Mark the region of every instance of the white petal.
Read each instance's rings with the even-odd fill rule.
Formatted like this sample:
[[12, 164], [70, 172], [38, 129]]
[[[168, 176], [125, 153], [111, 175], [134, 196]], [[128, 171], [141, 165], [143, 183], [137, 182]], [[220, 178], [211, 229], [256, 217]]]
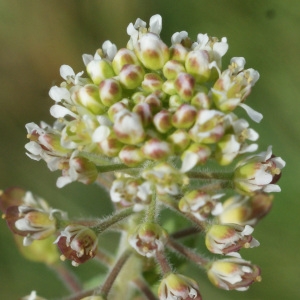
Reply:
[[50, 109], [50, 113], [53, 117], [58, 118], [62, 118], [66, 116], [67, 115], [69, 115], [75, 118], [78, 116], [72, 112], [68, 109], [67, 108], [60, 105], [53, 105]]
[[239, 104], [239, 106], [240, 106], [246, 111], [248, 115], [254, 122], [258, 123], [262, 120], [263, 116], [262, 114], [256, 111], [247, 105], [243, 103]]
[[75, 73], [71, 67], [67, 65], [62, 65], [60, 68], [60, 73], [61, 77], [65, 79], [66, 81], [67, 79], [67, 77], [70, 76], [75, 76]]
[[68, 184], [72, 182], [71, 178], [66, 176], [62, 176], [58, 178], [56, 184], [57, 187], [60, 188], [61, 188]]
[[154, 15], [150, 18], [149, 26], [150, 24], [149, 28], [149, 32], [155, 33], [155, 34], [159, 35], [162, 29], [162, 17], [158, 14]]
[[93, 56], [89, 54], [83, 54], [82, 57], [83, 61], [85, 65], [86, 66], [87, 66], [89, 62], [93, 60]]
[[227, 253], [226, 255], [238, 258], [241, 258], [241, 255], [237, 252], [229, 252], [231, 253]]
[[198, 156], [197, 154], [192, 152], [188, 151], [185, 155], [183, 159], [181, 168], [180, 172], [183, 173], [184, 173], [192, 169], [198, 162], [199, 157]]
[[97, 127], [92, 136], [92, 141], [95, 142], [101, 142], [106, 139], [109, 135], [110, 133], [110, 129], [106, 126], [102, 126], [104, 125]]
[[31, 141], [25, 145], [25, 149], [31, 153], [31, 154], [36, 155], [40, 155], [42, 151], [42, 147], [37, 143], [33, 141]]
[[256, 247], [260, 245], [259, 241], [258, 241], [255, 239], [253, 237], [250, 243], [250, 248]]
[[49, 94], [49, 95], [54, 101], [59, 102], [64, 99], [70, 101], [70, 93], [66, 88], [62, 88], [57, 86], [54, 86], [50, 89]]
[[280, 189], [279, 185], [271, 184], [269, 184], [262, 190], [267, 193], [274, 192], [279, 192], [281, 191], [281, 187]]
[[244, 229], [241, 233], [243, 235], [249, 235], [254, 231], [253, 227], [252, 227], [248, 225], [246, 225]]

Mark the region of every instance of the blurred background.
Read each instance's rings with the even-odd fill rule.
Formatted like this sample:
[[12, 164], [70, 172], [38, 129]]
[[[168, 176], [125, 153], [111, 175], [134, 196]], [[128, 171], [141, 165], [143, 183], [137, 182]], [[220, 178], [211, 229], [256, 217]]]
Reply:
[[[275, 154], [284, 158], [287, 164], [280, 182], [282, 193], [276, 194], [272, 212], [256, 227], [255, 236], [261, 243], [260, 247], [243, 252], [243, 257], [262, 267], [262, 283], [255, 284], [246, 292], [228, 292], [217, 289], [211, 285], [205, 275], [199, 270], [196, 275], [204, 299], [242, 300], [260, 300], [277, 299], [294, 300], [300, 298], [300, 230], [299, 226], [300, 204], [300, 164], [299, 160], [300, 150], [300, 82], [299, 78], [300, 60], [300, 0], [267, 0], [263, 1], [243, 0], [218, 0], [153, 1], [129, 0], [99, 1], [94, 0], [78, 1], [57, 0], [45, 1], [0, 0], [0, 6], [0, 164], [0, 189], [12, 186], [19, 186], [32, 191], [49, 201], [52, 206], [68, 211], [71, 216], [98, 216], [108, 214], [111, 209], [106, 193], [95, 185], [90, 186], [74, 183], [62, 189], [56, 188], [55, 182], [60, 173], [51, 173], [43, 162], [32, 161], [25, 154], [24, 145], [27, 141], [25, 123], [43, 121], [53, 123], [49, 110], [53, 102], [48, 95], [50, 87], [61, 82], [59, 68], [63, 63], [72, 66], [76, 73], [85, 69], [81, 57], [83, 53], [93, 54], [108, 38], [120, 48], [126, 45], [128, 38], [126, 31], [127, 25], [138, 17], [148, 22], [152, 15], [158, 13], [163, 17], [162, 39], [169, 45], [172, 33], [184, 30], [189, 31], [189, 36], [196, 39], [197, 33], [207, 33], [212, 36], [228, 38], [229, 50], [223, 60], [225, 68], [232, 56], [246, 57], [246, 67], [258, 70], [261, 76], [247, 102], [253, 108], [263, 113], [264, 117], [260, 125], [251, 124], [260, 134], [260, 151], [264, 151], [271, 143]], [[60, 297], [68, 293], [53, 272], [42, 264], [28, 261], [20, 255], [5, 222], [0, 222], [0, 299], [15, 300], [35, 289], [42, 296], [49, 298]], [[91, 274], [97, 274], [92, 264], [86, 263], [75, 270], [80, 277], [87, 278]]]

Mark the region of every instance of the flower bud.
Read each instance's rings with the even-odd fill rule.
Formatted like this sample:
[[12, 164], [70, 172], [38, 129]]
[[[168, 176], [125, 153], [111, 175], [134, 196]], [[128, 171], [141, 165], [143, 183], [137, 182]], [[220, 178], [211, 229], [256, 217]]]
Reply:
[[187, 55], [188, 53], [188, 49], [181, 44], [177, 43], [178, 44], [174, 44], [170, 49], [170, 59], [184, 63]]
[[162, 91], [168, 95], [173, 95], [177, 94], [177, 91], [175, 87], [174, 80], [167, 80], [163, 83], [162, 87]]
[[197, 165], [201, 164], [205, 164], [211, 154], [211, 151], [209, 147], [205, 145], [197, 144], [193, 143], [185, 150], [181, 156], [182, 165], [181, 168], [181, 172], [185, 173], [193, 168]]
[[190, 300], [194, 299], [197, 300], [201, 300], [202, 298], [200, 294], [198, 285], [194, 280], [190, 278], [180, 274], [170, 273], [163, 278], [158, 289], [158, 294], [159, 300], [171, 300], [176, 299], [181, 300], [185, 299], [186, 300]]
[[179, 154], [188, 147], [190, 143], [190, 139], [188, 134], [185, 130], [181, 129], [178, 129], [175, 131], [170, 135], [169, 135], [167, 139], [173, 146], [174, 153]]
[[211, 105], [211, 101], [207, 94], [206, 93], [201, 91], [202, 92], [197, 92], [191, 100], [191, 105], [192, 105], [198, 109], [198, 110], [203, 109], [210, 109]]
[[86, 108], [93, 113], [97, 115], [105, 112], [105, 106], [101, 103], [99, 94], [99, 90], [97, 86], [93, 84], [88, 84], [75, 91], [73, 99], [79, 104]]
[[119, 140], [114, 133], [111, 133], [107, 138], [103, 140], [98, 143], [98, 146], [101, 152], [109, 157], [116, 157], [119, 153], [123, 146], [123, 145]]
[[232, 258], [228, 259], [217, 260], [212, 263], [208, 270], [208, 277], [213, 284], [218, 287], [227, 290], [234, 290], [243, 291], [247, 290], [252, 283], [261, 281], [260, 270], [256, 265], [252, 265], [251, 263], [239, 258]]
[[142, 67], [138, 65], [128, 64], [123, 66], [119, 74], [119, 79], [122, 86], [127, 89], [134, 89], [138, 87], [141, 83], [144, 77], [144, 71]]
[[119, 153], [119, 157], [122, 162], [123, 163], [127, 165], [127, 166], [134, 167], [138, 165], [144, 161], [145, 159], [141, 149], [137, 147], [129, 145], [125, 146], [124, 146]]
[[194, 93], [195, 84], [195, 80], [193, 76], [191, 74], [181, 72], [183, 73], [179, 73], [174, 82], [174, 86], [178, 94], [182, 99], [186, 100], [190, 100], [192, 97]]
[[125, 48], [121, 48], [116, 54], [112, 62], [112, 66], [115, 73], [116, 74], [118, 75], [123, 67], [126, 65], [139, 65], [138, 59], [133, 51]]
[[70, 158], [68, 163], [62, 165], [62, 176], [57, 179], [56, 185], [60, 188], [72, 182], [77, 181], [81, 182], [85, 184], [89, 184], [94, 182], [97, 179], [98, 173], [96, 166], [86, 158], [77, 156], [79, 154], [75, 150]]
[[115, 122], [113, 128], [117, 138], [122, 142], [126, 144], [136, 145], [144, 140], [146, 136], [145, 130], [144, 130], [141, 117], [136, 113], [128, 111], [129, 110], [124, 109], [119, 112], [115, 115]]
[[156, 114], [153, 119], [153, 123], [155, 127], [159, 132], [164, 133], [168, 132], [172, 127], [171, 118], [172, 115], [171, 114], [168, 110], [163, 109]]
[[268, 193], [271, 192], [280, 192], [280, 187], [275, 184], [280, 178], [281, 174], [281, 169], [285, 166], [285, 162], [280, 158], [272, 155], [272, 148], [273, 147], [269, 146], [266, 152], [261, 153], [244, 159], [239, 162], [235, 169], [234, 174], [234, 180], [235, 188], [240, 192], [248, 195], [252, 195], [256, 192], [263, 191]]
[[156, 91], [161, 90], [161, 89], [163, 82], [162, 78], [157, 74], [155, 73], [147, 73], [146, 75], [145, 73], [144, 79], [141, 84], [144, 91], [151, 93]]
[[161, 100], [160, 99], [160, 95], [159, 95], [156, 93], [150, 93], [144, 100], [143, 99], [144, 103], [150, 104], [149, 105], [153, 114], [161, 110], [162, 104]]
[[171, 155], [172, 153], [172, 145], [164, 141], [154, 138], [151, 139], [146, 141], [141, 149], [144, 155], [147, 159], [158, 160], [164, 159]]
[[197, 83], [202, 83], [208, 81], [209, 78], [211, 74], [210, 64], [209, 66], [210, 60], [209, 55], [207, 51], [203, 50], [196, 50], [194, 51], [190, 51], [187, 55], [185, 61], [185, 67], [188, 73], [192, 75], [195, 79]]
[[132, 112], [133, 112], [139, 115], [142, 121], [143, 126], [146, 127], [150, 124], [152, 123], [152, 117], [151, 106], [147, 103], [138, 103], [133, 107]]
[[245, 227], [235, 224], [225, 224], [219, 225], [215, 224], [210, 227], [206, 233], [205, 244], [209, 251], [216, 254], [224, 254], [231, 255], [231, 252], [235, 252], [240, 250], [242, 248], [251, 248], [259, 246], [259, 242], [251, 236], [253, 229], [251, 226], [247, 225]]
[[33, 240], [38, 240], [45, 239], [53, 234], [56, 230], [56, 220], [48, 213], [35, 208], [28, 206], [22, 205], [20, 206], [12, 206], [7, 209], [5, 214], [5, 218], [9, 227], [14, 233], [24, 237], [23, 243], [25, 247], [26, 246], [31, 244]]
[[115, 115], [122, 110], [127, 109], [129, 109], [129, 103], [126, 101], [124, 101], [128, 99], [122, 99], [122, 100], [112, 105], [108, 110], [108, 116], [111, 121], [114, 122]]
[[168, 61], [167, 61], [163, 68], [163, 75], [169, 80], [173, 80], [177, 77], [179, 73], [186, 72], [186, 71], [183, 65], [179, 62], [175, 60], [170, 60]]
[[93, 60], [88, 63], [87, 68], [87, 72], [92, 80], [94, 84], [98, 85], [99, 84], [105, 79], [111, 78], [115, 75], [112, 67], [110, 62], [105, 59], [100, 59], [102, 60], [96, 59], [98, 60]]
[[171, 97], [170, 95], [169, 102], [169, 109], [175, 112], [181, 105], [185, 103], [185, 101], [178, 95], [172, 95]]
[[105, 79], [100, 83], [99, 88], [99, 92], [101, 101], [104, 105], [109, 107], [115, 103], [122, 99], [122, 89], [120, 84], [117, 80], [113, 79]]
[[149, 258], [155, 256], [157, 251], [162, 251], [166, 242], [167, 237], [167, 233], [162, 227], [155, 223], [151, 223], [147, 222], [149, 223], [144, 223], [140, 225], [136, 228], [135, 232], [129, 236], [129, 243], [140, 255], [145, 256]]
[[251, 225], [253, 226], [269, 212], [272, 206], [273, 199], [273, 195], [268, 194], [264, 193], [256, 193], [252, 197], [242, 196], [235, 196], [231, 197], [224, 202], [223, 205], [224, 210], [218, 217], [220, 223], [233, 223], [241, 225]]
[[135, 51], [139, 59], [145, 67], [151, 70], [157, 70], [161, 69], [169, 58], [169, 49], [156, 34], [150, 33], [146, 33], [138, 40], [136, 46]]
[[187, 104], [182, 104], [175, 112], [172, 118], [172, 123], [174, 127], [178, 128], [187, 129], [191, 127], [194, 123], [196, 118], [197, 112], [196, 108], [191, 105]]
[[189, 133], [192, 140], [198, 143], [203, 143], [208, 144], [215, 143], [223, 137], [225, 129], [224, 126], [224, 115], [222, 112], [215, 110], [211, 110], [203, 109], [198, 112], [194, 126], [190, 129]]
[[57, 238], [55, 242], [59, 248], [62, 253], [61, 259], [63, 260], [67, 259], [72, 260], [72, 265], [77, 266], [82, 263], [83, 263], [96, 255], [98, 244], [98, 239], [96, 233], [91, 229], [85, 226], [77, 224], [71, 224], [64, 229]]
[[193, 190], [184, 195], [179, 202], [178, 206], [180, 211], [191, 214], [201, 221], [205, 221], [210, 215], [217, 216], [222, 212], [222, 204], [217, 200], [223, 196], [223, 194], [219, 194], [211, 195], [199, 189], [200, 190]]

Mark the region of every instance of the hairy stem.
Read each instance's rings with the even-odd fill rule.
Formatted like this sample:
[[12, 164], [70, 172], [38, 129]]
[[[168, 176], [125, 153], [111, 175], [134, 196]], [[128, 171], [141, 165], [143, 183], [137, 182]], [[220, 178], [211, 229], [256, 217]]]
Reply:
[[107, 299], [107, 297], [112, 286], [116, 278], [120, 272], [125, 263], [132, 253], [133, 252], [129, 249], [128, 249], [124, 251], [118, 259], [110, 271], [103, 285], [102, 286], [99, 294], [105, 299]]
[[196, 263], [202, 267], [205, 268], [209, 261], [193, 251], [189, 248], [169, 237], [167, 244], [168, 247], [172, 250], [180, 254], [189, 260], [190, 260]]
[[131, 207], [129, 208], [123, 209], [117, 212], [111, 216], [106, 218], [106, 219], [98, 224], [92, 228], [94, 230], [99, 234], [106, 230], [106, 229], [119, 222], [133, 214], [133, 208]]
[[157, 297], [154, 295], [149, 286], [143, 279], [139, 277], [133, 280], [133, 282], [134, 284], [148, 300], [157, 300]]

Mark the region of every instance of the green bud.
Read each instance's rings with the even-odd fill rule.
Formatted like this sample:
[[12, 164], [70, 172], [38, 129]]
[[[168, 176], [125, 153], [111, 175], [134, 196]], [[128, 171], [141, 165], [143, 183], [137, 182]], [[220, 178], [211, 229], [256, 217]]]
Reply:
[[211, 72], [211, 70], [209, 66], [210, 61], [209, 60], [209, 55], [207, 51], [201, 50], [196, 50], [188, 53], [185, 61], [185, 65], [187, 72], [191, 74], [195, 78], [197, 83], [200, 83], [205, 82], [209, 79]]
[[144, 75], [144, 70], [141, 66], [132, 64], [130, 65], [128, 64], [123, 66], [119, 74], [119, 78], [120, 82], [124, 88], [129, 89], [134, 89], [138, 87], [141, 83], [143, 79]]
[[182, 151], [186, 149], [190, 143], [190, 138], [188, 134], [185, 130], [181, 129], [178, 129], [170, 135], [169, 135], [167, 139], [171, 144], [172, 142], [173, 148], [175, 153], [178, 154], [182, 153]]
[[171, 155], [173, 151], [172, 150], [172, 145], [164, 141], [154, 138], [151, 139], [147, 141], [146, 141], [142, 148], [142, 150], [144, 155], [147, 159], [158, 160], [164, 159]]
[[101, 103], [99, 94], [99, 90], [97, 86], [93, 84], [89, 84], [77, 90], [74, 94], [74, 100], [79, 104], [86, 108], [93, 113], [97, 115], [97, 114], [101, 114], [105, 112], [105, 106]]
[[111, 78], [111, 77], [115, 76], [115, 74], [112, 67], [110, 62], [104, 59], [100, 59], [102, 60], [92, 60], [87, 66], [87, 72], [91, 78], [94, 84], [98, 85], [99, 84], [105, 79]]
[[166, 78], [170, 80], [175, 79], [178, 75], [178, 74], [182, 72], [186, 72], [186, 71], [183, 65], [179, 62], [175, 60], [170, 60], [164, 65], [163, 70], [163, 74]]
[[189, 128], [194, 124], [197, 113], [197, 110], [192, 105], [186, 104], [182, 104], [175, 112], [172, 118], [172, 123], [174, 127], [179, 128], [185, 129]]
[[157, 74], [155, 73], [147, 73], [144, 77], [144, 79], [142, 83], [142, 87], [144, 90], [145, 91], [151, 93], [161, 89], [163, 82], [162, 78]]
[[188, 53], [187, 47], [186, 49], [182, 44], [181, 44], [174, 44], [170, 49], [170, 59], [185, 63], [184, 62]]
[[195, 80], [193, 76], [187, 73], [179, 73], [174, 82], [174, 85], [177, 92], [182, 99], [186, 100], [190, 100], [192, 97], [194, 93], [195, 84]]
[[167, 110], [164, 109], [159, 112], [154, 116], [153, 121], [154, 125], [158, 131], [162, 133], [166, 133], [168, 131], [172, 128], [171, 117], [172, 117], [171, 113]]
[[125, 48], [121, 48], [116, 54], [112, 62], [112, 66], [115, 73], [118, 75], [123, 67], [128, 64], [133, 65], [131, 64], [138, 65], [139, 65], [138, 59], [133, 51]]
[[137, 166], [138, 165], [145, 160], [144, 156], [140, 148], [134, 146], [128, 145], [126, 146], [124, 146], [119, 153], [119, 157], [122, 162], [128, 166], [133, 167]]
[[120, 84], [117, 80], [113, 79], [105, 79], [100, 83], [99, 88], [100, 98], [103, 104], [108, 107], [112, 105], [122, 99], [122, 89]]

